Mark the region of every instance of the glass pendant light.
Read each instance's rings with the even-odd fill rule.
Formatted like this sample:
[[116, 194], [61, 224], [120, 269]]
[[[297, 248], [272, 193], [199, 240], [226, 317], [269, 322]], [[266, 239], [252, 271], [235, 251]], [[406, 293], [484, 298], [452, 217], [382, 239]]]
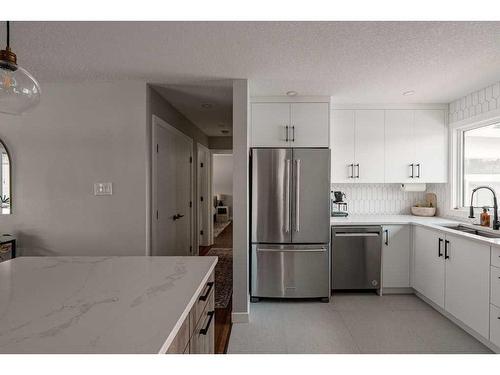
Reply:
[[37, 105], [40, 100], [40, 88], [38, 83], [34, 77], [27, 71], [21, 67], [17, 65], [17, 55], [10, 50], [10, 24], [7, 20], [7, 45], [5, 49], [0, 51], [0, 112], [10, 114], [18, 115]]

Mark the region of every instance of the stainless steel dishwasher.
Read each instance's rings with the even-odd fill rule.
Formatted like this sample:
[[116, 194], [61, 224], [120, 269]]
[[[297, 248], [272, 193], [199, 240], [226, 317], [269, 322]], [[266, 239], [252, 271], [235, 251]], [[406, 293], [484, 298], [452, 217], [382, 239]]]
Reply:
[[380, 290], [381, 276], [382, 226], [332, 226], [331, 254], [332, 264], [332, 289], [339, 290]]

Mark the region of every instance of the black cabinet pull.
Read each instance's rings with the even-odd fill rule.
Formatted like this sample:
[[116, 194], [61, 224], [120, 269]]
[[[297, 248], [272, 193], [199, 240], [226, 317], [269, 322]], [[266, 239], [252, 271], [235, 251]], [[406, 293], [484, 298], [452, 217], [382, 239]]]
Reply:
[[414, 164], [410, 164], [411, 170], [411, 175], [409, 176], [410, 178], [414, 178]]
[[348, 167], [352, 170], [351, 171], [349, 178], [354, 178], [354, 164], [350, 164]]
[[295, 142], [295, 126], [292, 126], [292, 137], [291, 141], [294, 142]]
[[447, 240], [445, 240], [445, 259], [449, 259], [450, 258], [448, 254], [448, 246], [450, 242]]
[[389, 232], [387, 228], [386, 230], [384, 230], [386, 236], [385, 241], [385, 245], [388, 246], [389, 244], [389, 238], [388, 236]]
[[207, 334], [212, 321], [213, 317], [215, 313], [215, 311], [211, 311], [207, 312], [207, 314], [209, 317], [209, 319], [206, 326], [204, 328], [200, 329], [200, 333], [201, 335], [205, 335]]
[[356, 178], [360, 178], [360, 165], [359, 163], [354, 165], [357, 167], [357, 173], [355, 177]]
[[289, 126], [287, 126], [289, 125], [285, 126], [285, 141], [288, 142], [289, 140], [289, 135], [288, 137], [289, 131]]
[[201, 301], [203, 301], [207, 300], [208, 296], [209, 296], [214, 284], [214, 282], [208, 282], [207, 285], [208, 286], [207, 290], [205, 294], [199, 297], [200, 302]]
[[438, 245], [438, 257], [444, 256], [443, 255], [441, 251], [441, 245], [443, 241], [443, 239], [441, 238], [439, 238]]
[[417, 174], [416, 178], [420, 178], [421, 177], [420, 174], [420, 163], [418, 163], [417, 165], [416, 163], [417, 169], [418, 174]]

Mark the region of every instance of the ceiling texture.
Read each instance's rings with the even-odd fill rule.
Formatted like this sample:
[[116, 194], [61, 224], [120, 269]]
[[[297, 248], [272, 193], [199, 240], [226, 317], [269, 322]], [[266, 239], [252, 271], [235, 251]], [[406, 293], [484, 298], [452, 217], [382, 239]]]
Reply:
[[[42, 82], [129, 79], [139, 79], [158, 84], [176, 85], [202, 81], [241, 78], [249, 78], [251, 95], [283, 95], [290, 90], [297, 91], [299, 95], [331, 95], [336, 103], [445, 103], [499, 80], [500, 76], [500, 22], [12, 22], [11, 27], [11, 46], [18, 56], [19, 64], [34, 74]], [[403, 96], [402, 92], [415, 90], [413, 96]], [[2, 24], [0, 37], [5, 40], [5, 26]]]

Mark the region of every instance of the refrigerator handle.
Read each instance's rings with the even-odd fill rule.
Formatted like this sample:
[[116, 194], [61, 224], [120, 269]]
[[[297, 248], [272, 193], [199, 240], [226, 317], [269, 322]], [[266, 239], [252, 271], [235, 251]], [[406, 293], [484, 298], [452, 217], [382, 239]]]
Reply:
[[300, 231], [300, 164], [301, 160], [297, 159], [296, 161], [295, 159], [295, 168], [296, 166], [295, 175], [295, 231], [298, 232]]
[[291, 164], [289, 159], [285, 159], [285, 174], [286, 172], [285, 184], [285, 232], [289, 232], [290, 230], [290, 179], [291, 169], [290, 171]]

